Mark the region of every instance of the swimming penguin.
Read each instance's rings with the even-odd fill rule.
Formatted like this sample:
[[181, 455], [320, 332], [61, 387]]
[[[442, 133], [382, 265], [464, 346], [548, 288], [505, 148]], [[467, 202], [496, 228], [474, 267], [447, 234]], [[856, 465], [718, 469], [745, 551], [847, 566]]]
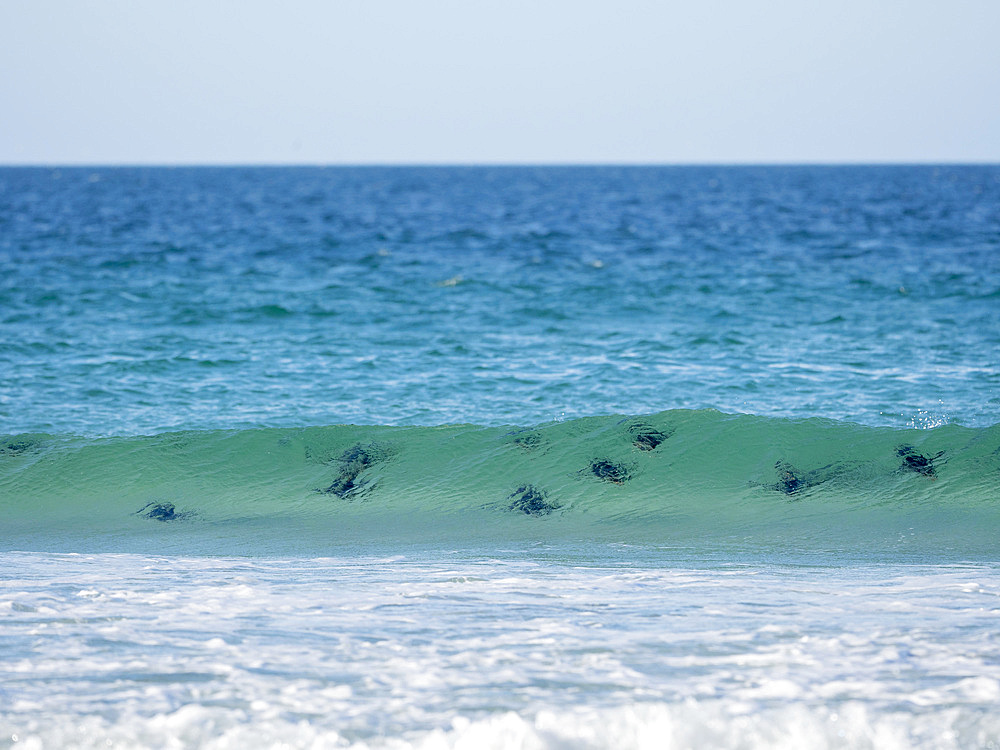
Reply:
[[23, 440], [21, 441], [12, 441], [4, 443], [0, 443], [0, 455], [13, 456], [18, 456], [31, 450], [37, 448], [38, 444], [35, 440]]
[[599, 479], [616, 484], [621, 484], [631, 479], [631, 475], [628, 469], [621, 464], [602, 459], [598, 460], [596, 459], [591, 462], [590, 469], [591, 473]]
[[168, 502], [156, 503], [151, 502], [136, 512], [135, 515], [140, 515], [145, 518], [163, 522], [179, 520], [190, 517], [194, 513], [190, 512], [178, 512], [173, 503]]
[[333, 494], [343, 498], [353, 495], [365, 487], [365, 483], [356, 481], [360, 474], [372, 466], [384, 457], [383, 453], [374, 447], [358, 444], [348, 449], [337, 459], [342, 465], [340, 473], [328, 487], [319, 491], [324, 494]]
[[629, 426], [628, 431], [632, 438], [633, 445], [640, 450], [645, 451], [653, 451], [661, 444], [670, 437], [669, 433], [665, 434], [644, 423], [639, 423]]
[[762, 486], [789, 496], [795, 495], [811, 487], [821, 484], [837, 474], [837, 469], [833, 469], [834, 463], [815, 470], [807, 471], [801, 471], [786, 461], [780, 460], [773, 465], [778, 477], [777, 483], [769, 484], [762, 484], [755, 482], [751, 482], [751, 486]]
[[932, 479], [936, 478], [936, 472], [933, 462], [945, 454], [943, 450], [932, 456], [926, 456], [916, 451], [914, 447], [907, 445], [901, 445], [896, 450], [896, 455], [903, 458], [903, 463], [900, 468], [906, 470], [921, 474]]
[[508, 498], [511, 502], [508, 509], [522, 512], [529, 515], [547, 515], [560, 506], [548, 501], [546, 492], [529, 484], [518, 487]]
[[808, 486], [806, 481], [800, 477], [794, 468], [789, 463], [778, 461], [775, 465], [779, 479], [775, 489], [789, 495], [793, 494]]

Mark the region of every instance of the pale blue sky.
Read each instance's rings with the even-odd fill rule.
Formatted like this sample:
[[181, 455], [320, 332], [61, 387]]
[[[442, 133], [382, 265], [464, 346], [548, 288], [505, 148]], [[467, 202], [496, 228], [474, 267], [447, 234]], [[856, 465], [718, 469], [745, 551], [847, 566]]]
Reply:
[[325, 2], [78, 0], [0, 0], [0, 163], [486, 163], [895, 162], [1000, 161], [1000, 0], [877, 0], [726, 2], [448, 1], [352, 0]]

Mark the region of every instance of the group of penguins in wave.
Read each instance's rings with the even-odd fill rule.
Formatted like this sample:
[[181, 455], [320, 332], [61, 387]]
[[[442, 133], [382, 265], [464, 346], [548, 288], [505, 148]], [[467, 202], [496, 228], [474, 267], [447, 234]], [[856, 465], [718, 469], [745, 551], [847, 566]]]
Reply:
[[[336, 461], [340, 466], [339, 473], [330, 485], [316, 491], [349, 500], [369, 489], [371, 485], [360, 478], [363, 472], [389, 457], [391, 451], [374, 444], [365, 445], [359, 443], [346, 450]], [[792, 496], [824, 481], [829, 466], [804, 473], [783, 460], [774, 465], [778, 482], [756, 485]], [[507, 496], [506, 509], [534, 516], [546, 515], [559, 508], [559, 504], [550, 500], [546, 492], [532, 484], [523, 484]], [[908, 444], [895, 448], [896, 455], [903, 460], [899, 470], [913, 472], [934, 480], [938, 474], [935, 464], [944, 454], [944, 450], [932, 455], [924, 455]], [[612, 484], [620, 485], [632, 479], [632, 472], [626, 465], [606, 458], [591, 460], [589, 467], [579, 473]], [[643, 452], [654, 451], [671, 436], [672, 431], [663, 432], [641, 422], [632, 424], [626, 429], [633, 446]], [[185, 519], [194, 513], [179, 511], [171, 502], [151, 502], [134, 513], [145, 518], [164, 522]], [[526, 451], [534, 450], [541, 444], [541, 438], [535, 431], [514, 432], [513, 443]], [[37, 447], [33, 442], [12, 441], [0, 444], [0, 456], [17, 456]]]
[[[801, 472], [787, 462], [778, 460], [774, 467], [779, 480], [775, 483], [762, 485], [751, 483], [792, 496], [825, 480], [824, 470], [830, 469], [832, 465], [808, 472]], [[532, 485], [519, 486], [508, 498], [510, 510], [519, 511], [529, 515], [545, 515], [560, 507], [549, 501], [545, 492]], [[944, 450], [932, 456], [921, 454], [913, 446], [901, 445], [896, 450], [896, 455], [904, 459], [899, 470], [915, 472], [931, 479], [937, 478], [934, 462], [944, 456]], [[631, 473], [624, 465], [604, 459], [596, 459], [591, 462], [588, 472], [598, 479], [615, 484], [622, 484], [631, 478]], [[643, 451], [653, 451], [672, 434], [658, 431], [642, 423], [633, 425], [628, 429], [634, 446]]]
[[[331, 484], [317, 492], [350, 500], [371, 489], [371, 484], [361, 478], [363, 473], [390, 456], [392, 452], [382, 445], [359, 443], [347, 449], [335, 460], [341, 469]], [[774, 467], [778, 482], [767, 484], [751, 483], [792, 497], [811, 487], [821, 483], [827, 478], [826, 471], [833, 465], [806, 472], [800, 471], [785, 461], [777, 461]], [[544, 516], [558, 509], [561, 505], [550, 500], [546, 491], [532, 484], [519, 485], [507, 498], [504, 505], [507, 510], [534, 516]], [[934, 480], [938, 474], [934, 463], [944, 455], [943, 451], [930, 456], [922, 454], [911, 445], [901, 445], [894, 451], [902, 461], [899, 470], [913, 472]], [[632, 478], [632, 471], [624, 464], [605, 458], [594, 459], [579, 474], [621, 486]], [[672, 431], [663, 432], [643, 423], [633, 423], [626, 430], [633, 446], [643, 452], [654, 451], [672, 435]], [[148, 503], [136, 514], [153, 520], [170, 521], [189, 517], [190, 513], [178, 512], [173, 503]], [[537, 432], [523, 431], [515, 434], [512, 442], [523, 450], [532, 451], [539, 447], [541, 439]]]

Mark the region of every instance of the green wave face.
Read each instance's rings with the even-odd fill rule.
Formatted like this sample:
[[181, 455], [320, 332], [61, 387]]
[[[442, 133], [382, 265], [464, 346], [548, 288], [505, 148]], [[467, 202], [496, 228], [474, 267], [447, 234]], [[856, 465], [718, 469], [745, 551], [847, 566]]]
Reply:
[[822, 420], [786, 420], [704, 411], [670, 411], [643, 417], [593, 417], [526, 428], [342, 426], [173, 433], [144, 437], [94, 439], [39, 435], [0, 438], [0, 505], [3, 515], [3, 546], [8, 549], [101, 550], [263, 554], [315, 554], [352, 545], [430, 544], [453, 547], [558, 543], [617, 543], [704, 553], [830, 552], [878, 558], [942, 556], [965, 559], [997, 556], [1000, 525], [1000, 425], [978, 430], [951, 425], [928, 430], [897, 430]]

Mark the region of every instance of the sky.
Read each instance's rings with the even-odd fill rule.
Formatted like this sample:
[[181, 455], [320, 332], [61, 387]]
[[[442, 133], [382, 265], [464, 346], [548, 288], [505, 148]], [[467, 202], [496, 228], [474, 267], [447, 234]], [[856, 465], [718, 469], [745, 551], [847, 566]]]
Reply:
[[0, 0], [0, 164], [787, 163], [1000, 162], [1000, 0], [700, 0], [688, 2], [522, 0], [274, 0]]

